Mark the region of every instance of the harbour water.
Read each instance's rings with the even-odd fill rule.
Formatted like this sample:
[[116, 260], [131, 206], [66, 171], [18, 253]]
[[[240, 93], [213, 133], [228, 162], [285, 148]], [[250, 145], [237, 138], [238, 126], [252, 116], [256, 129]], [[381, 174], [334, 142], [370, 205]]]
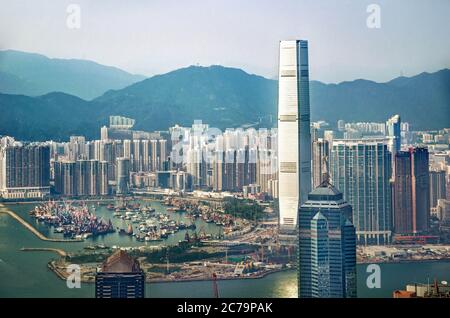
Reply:
[[[81, 285], [81, 289], [68, 289], [64, 280], [60, 279], [51, 271], [47, 267], [47, 262], [59, 256], [50, 252], [24, 252], [19, 250], [24, 247], [45, 247], [60, 248], [68, 252], [77, 251], [88, 245], [103, 244], [109, 246], [136, 246], [146, 244], [152, 245], [161, 244], [173, 244], [184, 238], [185, 231], [181, 231], [161, 242], [138, 243], [134, 238], [114, 233], [81, 242], [71, 243], [46, 242], [39, 239], [15, 220], [6, 214], [0, 214], [0, 297], [94, 297], [94, 285], [86, 283]], [[358, 265], [358, 297], [391, 297], [393, 290], [403, 288], [408, 283], [431, 281], [435, 278], [450, 281], [450, 261], [432, 261], [416, 263], [381, 264], [381, 289], [369, 289], [366, 285], [366, 280], [369, 274], [365, 272], [367, 265]], [[231, 280], [218, 282], [220, 297], [297, 297], [296, 273], [292, 270], [269, 275], [260, 279]], [[208, 281], [196, 282], [158, 283], [146, 285], [146, 297], [212, 297], [212, 284]], [[28, 213], [34, 205], [26, 204], [6, 206], [34, 226], [47, 237], [60, 237], [55, 233], [29, 216]], [[196, 226], [202, 226], [210, 233], [220, 233], [220, 227], [198, 220]], [[103, 207], [96, 211], [97, 215], [112, 219], [112, 213]], [[162, 213], [166, 209], [157, 202], [152, 202], [152, 206]], [[122, 227], [121, 220], [113, 220], [115, 225]], [[172, 212], [173, 218], [183, 218], [183, 216]]]

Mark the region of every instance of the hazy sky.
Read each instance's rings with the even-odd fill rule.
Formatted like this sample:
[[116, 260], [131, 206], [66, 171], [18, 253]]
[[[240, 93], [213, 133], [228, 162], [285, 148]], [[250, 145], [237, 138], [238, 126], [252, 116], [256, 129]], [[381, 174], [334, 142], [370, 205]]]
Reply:
[[[284, 39], [309, 39], [310, 57], [310, 78], [327, 82], [337, 82], [359, 78], [385, 81], [400, 75], [410, 76], [425, 71], [431, 72], [450, 66], [450, 0], [444, 0], [352, 0], [332, 0], [328, 1], [308, 0], [175, 0], [126, 1], [34, 0], [30, 1], [10, 0], [0, 0], [0, 49], [14, 49], [45, 54], [50, 57], [89, 59], [100, 63], [119, 67], [130, 72], [151, 75], [194, 64], [206, 65], [217, 64], [242, 68], [249, 72], [272, 78], [276, 76], [278, 65], [278, 41]], [[72, 30], [66, 26], [67, 6], [72, 3], [79, 4], [81, 11], [81, 28]], [[370, 14], [366, 12], [367, 6], [374, 3], [381, 7], [381, 28], [368, 28], [365, 21]]]

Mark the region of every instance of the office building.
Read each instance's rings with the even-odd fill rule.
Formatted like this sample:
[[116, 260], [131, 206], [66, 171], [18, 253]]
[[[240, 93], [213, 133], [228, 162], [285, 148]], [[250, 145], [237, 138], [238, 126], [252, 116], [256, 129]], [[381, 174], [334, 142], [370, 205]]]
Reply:
[[393, 187], [394, 230], [396, 234], [416, 234], [426, 232], [428, 229], [430, 209], [429, 199], [430, 195], [429, 183], [428, 160], [428, 152], [426, 148], [412, 148], [407, 152], [397, 152], [395, 159], [396, 166]]
[[308, 41], [294, 40], [292, 41], [281, 41], [279, 47], [279, 67], [278, 122], [278, 145], [279, 209], [280, 239], [284, 240], [283, 236], [287, 235], [286, 240], [290, 241], [289, 237], [295, 236], [295, 232], [297, 225], [298, 208], [306, 199], [311, 189], [311, 151], [310, 128], [309, 83], [308, 58]]
[[417, 147], [410, 150], [411, 157], [412, 179], [413, 211], [414, 233], [422, 233], [427, 232], [429, 227], [430, 207], [430, 191], [429, 168], [429, 156], [428, 149], [426, 148]]
[[352, 224], [352, 208], [344, 199], [342, 194], [326, 180], [310, 193], [307, 200], [301, 207], [299, 213], [299, 265], [298, 283], [299, 289], [298, 294], [300, 298], [356, 298], [356, 239], [355, 228]]
[[399, 151], [401, 150], [401, 120], [399, 115], [395, 115], [393, 116], [387, 120], [386, 125], [386, 136], [388, 136], [391, 140], [392, 138], [392, 144], [391, 149], [389, 149], [393, 155]]

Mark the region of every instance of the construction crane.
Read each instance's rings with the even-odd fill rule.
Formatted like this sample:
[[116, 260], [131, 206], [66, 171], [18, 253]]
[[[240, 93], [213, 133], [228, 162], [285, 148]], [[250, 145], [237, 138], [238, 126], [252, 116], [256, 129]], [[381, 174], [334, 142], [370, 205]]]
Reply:
[[170, 274], [170, 270], [169, 255], [169, 250], [167, 247], [166, 252], [166, 274]]
[[219, 298], [219, 294], [217, 282], [217, 277], [216, 273], [213, 273], [212, 276], [213, 292], [214, 298]]

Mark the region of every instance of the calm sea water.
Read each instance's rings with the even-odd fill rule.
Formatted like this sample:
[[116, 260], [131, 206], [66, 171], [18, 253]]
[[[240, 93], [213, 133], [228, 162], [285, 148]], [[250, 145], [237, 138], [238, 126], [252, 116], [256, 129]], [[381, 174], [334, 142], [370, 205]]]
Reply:
[[[47, 268], [47, 263], [52, 259], [56, 258], [55, 254], [48, 252], [21, 252], [20, 247], [50, 247], [61, 248], [69, 252], [80, 250], [87, 245], [100, 244], [126, 246], [135, 246], [145, 244], [126, 236], [119, 236], [117, 233], [78, 243], [54, 243], [41, 241], [16, 221], [7, 215], [0, 214], [0, 297], [94, 297], [94, 285], [85, 283], [78, 289], [68, 289], [66, 284]], [[431, 262], [392, 264], [381, 264], [381, 289], [367, 289], [365, 282], [367, 275], [365, 265], [358, 265], [358, 297], [391, 297], [393, 290], [403, 288], [407, 283], [418, 282], [425, 282], [429, 279], [445, 280], [450, 281], [450, 262], [445, 261]], [[261, 279], [218, 281], [219, 292], [221, 297], [297, 297], [296, 273], [292, 270], [269, 275]], [[146, 285], [146, 297], [212, 297], [212, 283], [207, 281], [197, 282], [157, 283]], [[50, 238], [60, 236], [37, 222], [29, 216], [28, 212], [34, 205], [7, 206], [16, 212]], [[199, 220], [196, 226], [205, 228], [208, 232], [219, 233], [220, 229], [214, 225]], [[177, 242], [185, 236], [183, 230], [161, 244], [169, 244]], [[98, 210], [97, 214], [112, 218], [111, 212], [103, 208]], [[152, 206], [161, 212], [166, 209], [158, 203], [152, 202]], [[122, 227], [121, 220], [114, 219], [115, 226]], [[172, 214], [178, 218], [183, 216]], [[149, 245], [155, 245], [155, 241]]]

